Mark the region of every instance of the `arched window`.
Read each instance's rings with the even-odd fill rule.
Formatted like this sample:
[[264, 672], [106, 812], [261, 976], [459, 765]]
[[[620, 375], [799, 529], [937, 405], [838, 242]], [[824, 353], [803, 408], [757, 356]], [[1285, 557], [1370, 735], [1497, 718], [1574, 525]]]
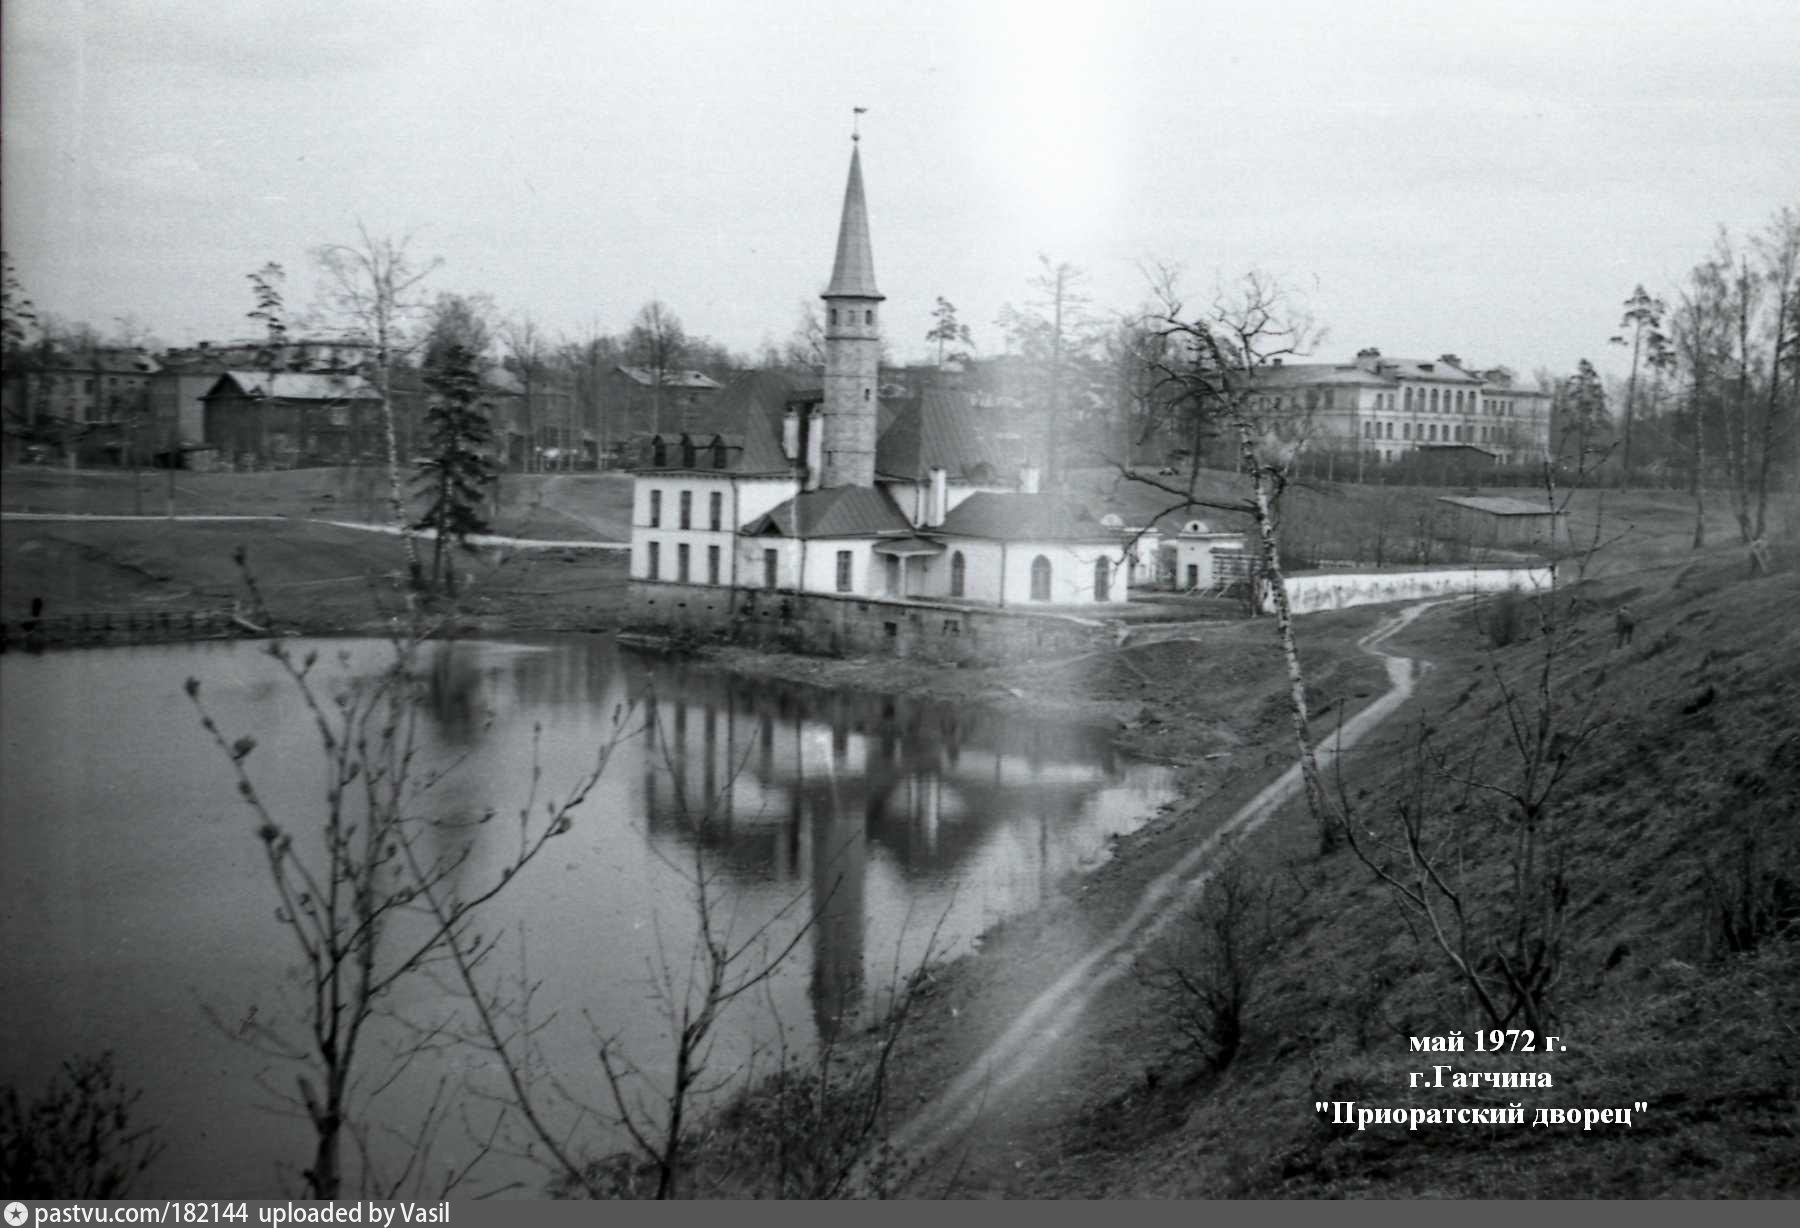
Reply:
[[1094, 572], [1094, 601], [1099, 602], [1105, 602], [1110, 600], [1111, 569], [1108, 558], [1103, 557], [1095, 559]]
[[955, 597], [965, 597], [966, 571], [966, 560], [964, 554], [960, 551], [955, 551], [951, 557], [950, 576], [950, 596]]
[[834, 327], [838, 324], [838, 310], [832, 307], [829, 312], [829, 324]]
[[870, 309], [865, 311], [865, 324], [872, 326], [874, 322], [874, 311]]
[[1413, 405], [1413, 390], [1410, 386], [1404, 389], [1403, 405], [1406, 411], [1411, 412]]
[[1030, 599], [1037, 601], [1050, 601], [1051, 583], [1051, 563], [1045, 556], [1039, 555], [1032, 562], [1030, 572]]

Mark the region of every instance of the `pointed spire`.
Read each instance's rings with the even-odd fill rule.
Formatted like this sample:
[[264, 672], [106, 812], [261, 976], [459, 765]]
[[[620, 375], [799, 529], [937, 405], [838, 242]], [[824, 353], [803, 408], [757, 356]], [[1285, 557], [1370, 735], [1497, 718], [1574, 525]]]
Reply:
[[858, 142], [853, 148], [832, 276], [822, 297], [851, 297], [880, 300], [884, 298], [876, 288]]

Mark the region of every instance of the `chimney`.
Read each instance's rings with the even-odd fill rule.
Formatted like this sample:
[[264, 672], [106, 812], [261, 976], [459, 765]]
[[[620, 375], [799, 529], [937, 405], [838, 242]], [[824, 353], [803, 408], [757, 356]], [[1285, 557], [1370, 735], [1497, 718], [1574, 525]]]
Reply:
[[793, 406], [789, 404], [784, 413], [782, 427], [782, 448], [784, 456], [791, 462], [799, 459], [801, 455], [800, 430], [799, 418]]
[[1027, 463], [1020, 469], [1019, 486], [1019, 493], [1026, 494], [1035, 494], [1039, 492], [1040, 470], [1035, 464]]
[[1358, 351], [1356, 355], [1356, 365], [1371, 372], [1377, 372], [1381, 365], [1381, 351], [1375, 347], [1367, 347]]
[[804, 486], [807, 491], [820, 489], [823, 476], [823, 444], [825, 432], [824, 414], [821, 406], [811, 406], [808, 411], [802, 432], [805, 457], [805, 477]]
[[1271, 361], [1271, 365], [1277, 368], [1281, 367], [1283, 364], [1283, 359], [1280, 357], [1274, 357]]
[[947, 517], [948, 505], [947, 472], [943, 467], [931, 467], [930, 472], [930, 497], [926, 522], [929, 527], [941, 526]]

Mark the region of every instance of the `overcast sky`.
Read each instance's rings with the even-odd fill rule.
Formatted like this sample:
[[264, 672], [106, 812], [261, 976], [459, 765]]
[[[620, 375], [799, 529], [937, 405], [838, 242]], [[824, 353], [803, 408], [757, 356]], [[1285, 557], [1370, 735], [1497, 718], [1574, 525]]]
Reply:
[[1752, 231], [1782, 204], [1800, 205], [1800, 1], [1473, 3], [1163, 3], [610, 3], [599, 0], [8, 0], [4, 7], [4, 242], [26, 291], [44, 309], [104, 326], [129, 313], [169, 343], [249, 335], [247, 272], [273, 259], [287, 265], [297, 306], [314, 299], [309, 251], [365, 225], [443, 259], [434, 288], [491, 294], [506, 313], [529, 313], [555, 335], [621, 329], [652, 295], [670, 304], [689, 328], [744, 351], [784, 337], [827, 279], [848, 156], [851, 106], [865, 106], [863, 149], [876, 263], [893, 353], [921, 357], [936, 295], [956, 302], [983, 352], [1003, 348], [996, 312], [1024, 298], [1039, 251], [1086, 268], [1095, 309], [1125, 309], [1145, 296], [1144, 263], [1179, 262], [1195, 290], [1254, 265], [1298, 290], [1329, 334], [1320, 356], [1339, 360], [1370, 344], [1389, 354], [1569, 370], [1582, 355], [1617, 366], [1605, 343], [1635, 282], [1665, 290], [1704, 254], [1717, 225]]

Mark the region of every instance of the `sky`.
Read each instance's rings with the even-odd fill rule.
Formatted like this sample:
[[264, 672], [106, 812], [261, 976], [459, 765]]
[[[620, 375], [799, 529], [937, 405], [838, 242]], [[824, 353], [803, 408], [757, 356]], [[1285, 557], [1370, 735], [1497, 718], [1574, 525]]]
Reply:
[[1145, 302], [1148, 267], [1177, 265], [1191, 299], [1253, 268], [1276, 278], [1327, 332], [1317, 357], [1340, 362], [1370, 344], [1392, 355], [1569, 371], [1582, 356], [1617, 371], [1620, 305], [1638, 282], [1666, 294], [1706, 252], [1719, 225], [1745, 235], [1800, 198], [1800, 4], [1792, 0], [1278, 3], [1030, 3], [851, 0], [627, 4], [588, 0], [8, 0], [0, 14], [0, 232], [24, 290], [41, 308], [106, 329], [128, 316], [171, 345], [253, 335], [248, 273], [273, 260], [285, 265], [295, 308], [319, 302], [313, 250], [369, 230], [440, 262], [428, 289], [491, 295], [504, 315], [529, 316], [555, 338], [621, 331], [653, 296], [670, 305], [688, 328], [743, 352], [786, 339], [829, 275], [856, 105], [886, 333], [895, 358], [924, 358], [935, 298], [951, 299], [982, 353], [1001, 352], [1000, 307], [1029, 301], [1040, 255], [1077, 265], [1097, 317]]

